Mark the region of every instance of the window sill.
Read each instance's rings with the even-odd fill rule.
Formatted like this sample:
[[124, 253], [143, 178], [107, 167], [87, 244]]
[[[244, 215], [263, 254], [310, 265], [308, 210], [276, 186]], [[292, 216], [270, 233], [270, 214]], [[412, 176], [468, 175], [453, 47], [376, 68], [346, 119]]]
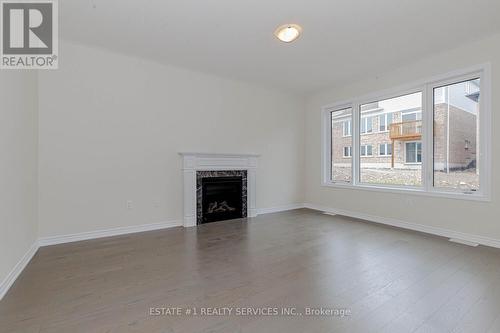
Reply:
[[490, 202], [492, 199], [479, 193], [473, 193], [469, 194], [452, 192], [432, 191], [426, 191], [422, 188], [403, 188], [378, 185], [355, 185], [344, 183], [323, 182], [321, 186], [334, 188], [355, 190], [379, 192], [414, 195], [432, 197], [438, 197], [450, 199], [486, 202]]

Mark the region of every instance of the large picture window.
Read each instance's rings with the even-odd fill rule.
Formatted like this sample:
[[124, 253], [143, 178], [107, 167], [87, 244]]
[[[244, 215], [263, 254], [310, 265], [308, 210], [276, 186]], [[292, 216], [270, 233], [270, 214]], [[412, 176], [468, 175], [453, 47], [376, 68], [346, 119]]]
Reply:
[[[418, 144], [420, 155], [417, 159], [417, 143], [409, 141], [421, 140], [422, 116], [422, 91], [404, 95], [360, 105], [359, 109], [361, 119], [379, 119], [378, 127], [385, 130], [363, 135], [360, 138], [360, 183], [401, 186], [422, 186], [422, 169], [417, 160], [421, 162], [421, 143]], [[367, 158], [373, 154], [365, 154], [365, 147], [373, 147], [379, 147], [379, 155], [375, 158]], [[382, 112], [378, 117], [370, 116]], [[404, 117], [412, 114], [412, 119]], [[363, 127], [363, 121], [361, 121], [361, 134]], [[410, 151], [413, 147], [414, 153]]]
[[338, 185], [390, 191], [402, 191], [411, 190], [411, 193], [483, 200], [490, 200], [491, 158], [489, 152], [491, 139], [490, 91], [489, 67], [483, 66], [473, 70], [429, 80], [399, 92], [395, 89], [392, 95], [384, 91], [378, 99], [376, 93], [367, 98], [353, 99], [347, 103], [348, 107], [329, 107], [324, 111], [329, 124], [324, 129], [328, 135], [326, 168], [324, 185]]

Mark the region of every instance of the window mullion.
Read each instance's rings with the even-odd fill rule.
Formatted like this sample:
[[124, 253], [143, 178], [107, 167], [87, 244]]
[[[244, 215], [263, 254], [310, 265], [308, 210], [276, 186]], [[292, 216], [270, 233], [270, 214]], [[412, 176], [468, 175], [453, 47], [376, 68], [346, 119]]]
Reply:
[[354, 185], [359, 185], [359, 170], [360, 164], [359, 166], [360, 156], [360, 104], [356, 101], [353, 105], [352, 119], [353, 123], [352, 130], [352, 181]]
[[422, 129], [423, 146], [422, 153], [422, 180], [425, 191], [431, 191], [433, 187], [433, 164], [434, 153], [433, 122], [433, 90], [432, 86], [428, 84], [424, 86], [423, 93]]

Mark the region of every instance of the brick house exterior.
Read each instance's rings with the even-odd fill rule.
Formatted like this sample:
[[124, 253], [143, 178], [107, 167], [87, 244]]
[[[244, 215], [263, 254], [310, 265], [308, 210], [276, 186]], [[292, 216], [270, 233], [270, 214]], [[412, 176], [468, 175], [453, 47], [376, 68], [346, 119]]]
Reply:
[[[391, 140], [389, 119], [392, 124], [410, 124], [416, 132], [421, 132], [421, 109], [417, 108], [393, 111], [380, 108], [377, 103], [372, 103], [369, 110], [362, 109], [361, 124], [363, 128], [372, 130], [360, 134], [360, 146], [370, 145], [371, 148], [360, 147], [360, 162], [363, 168], [392, 168], [392, 162], [391, 149], [394, 156], [394, 169], [421, 169], [421, 138], [406, 140]], [[434, 168], [438, 171], [462, 170], [475, 167], [477, 142], [477, 104], [474, 110], [466, 110], [445, 102], [434, 105]], [[350, 115], [343, 114], [332, 118], [332, 162], [335, 167], [341, 167], [350, 168], [352, 156], [352, 140], [352, 128], [349, 132], [350, 120]], [[394, 147], [390, 148], [394, 142]]]

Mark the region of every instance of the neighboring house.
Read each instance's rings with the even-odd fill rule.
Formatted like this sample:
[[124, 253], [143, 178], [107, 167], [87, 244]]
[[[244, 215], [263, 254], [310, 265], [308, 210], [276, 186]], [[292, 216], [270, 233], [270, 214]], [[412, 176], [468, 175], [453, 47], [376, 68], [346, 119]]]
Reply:
[[[364, 168], [393, 168], [407, 169], [420, 168], [422, 160], [422, 120], [421, 93], [369, 104], [361, 106], [360, 133], [360, 150], [361, 162]], [[467, 82], [456, 86], [435, 89], [434, 128], [435, 135], [434, 160], [435, 170], [445, 171], [474, 168], [476, 163], [477, 135], [477, 123], [479, 92], [479, 84]], [[349, 114], [336, 117], [332, 117], [332, 162], [337, 167], [350, 167], [352, 155], [352, 123]]]

